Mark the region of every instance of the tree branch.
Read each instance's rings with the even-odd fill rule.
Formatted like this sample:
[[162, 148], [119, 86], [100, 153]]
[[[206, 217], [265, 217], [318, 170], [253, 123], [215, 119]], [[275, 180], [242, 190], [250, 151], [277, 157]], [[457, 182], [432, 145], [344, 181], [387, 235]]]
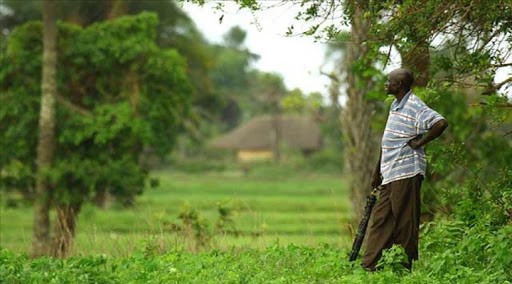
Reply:
[[390, 56], [392, 50], [392, 46], [394, 45], [390, 45], [390, 46], [387, 53], [385, 63], [384, 61], [383, 70], [384, 70], [389, 62]]
[[339, 79], [335, 74], [331, 73], [327, 73], [321, 70], [320, 69], [320, 74], [325, 75], [327, 77], [331, 80], [337, 83], [339, 83], [340, 80]]
[[57, 102], [61, 104], [68, 109], [74, 112], [76, 112], [84, 116], [87, 116], [92, 117], [92, 113], [88, 110], [84, 108], [74, 104], [63, 97], [59, 95], [57, 95]]
[[497, 91], [504, 86], [512, 83], [512, 77], [508, 77], [508, 78], [501, 82], [487, 87], [487, 89], [482, 92], [482, 95], [489, 95]]
[[478, 53], [482, 52], [482, 50], [486, 47], [488, 43], [492, 40], [500, 33], [504, 30], [506, 26], [504, 25], [502, 25], [502, 26], [496, 29], [482, 44], [475, 52]]
[[[492, 107], [503, 108], [512, 108], [512, 104], [510, 103], [505, 103], [501, 104], [496, 104], [492, 105]], [[489, 104], [485, 102], [480, 102], [479, 105], [486, 106]], [[475, 104], [471, 105], [469, 106], [475, 106]]]
[[512, 62], [507, 62], [509, 63], [495, 64], [491, 65], [491, 67], [500, 68], [505, 67], [512, 66]]
[[512, 77], [508, 77], [507, 79], [501, 82], [494, 85], [494, 86], [496, 89], [497, 90], [498, 90], [505, 85], [509, 83], [512, 83]]

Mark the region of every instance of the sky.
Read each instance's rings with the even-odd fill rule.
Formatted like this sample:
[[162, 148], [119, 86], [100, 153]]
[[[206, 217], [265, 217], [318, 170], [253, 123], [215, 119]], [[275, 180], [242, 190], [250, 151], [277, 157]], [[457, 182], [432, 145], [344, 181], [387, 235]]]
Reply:
[[[314, 41], [313, 37], [301, 36], [295, 36], [287, 37], [285, 34], [290, 23], [299, 24], [298, 22], [294, 23], [293, 18], [296, 12], [288, 7], [280, 7], [253, 14], [247, 10], [239, 10], [237, 6], [227, 2], [223, 13], [214, 10], [215, 3], [206, 3], [203, 7], [185, 2], [182, 7], [189, 15], [210, 42], [217, 43], [222, 43], [223, 37], [231, 27], [238, 25], [247, 32], [246, 46], [251, 52], [262, 56], [252, 67], [262, 71], [277, 73], [283, 77], [285, 85], [289, 89], [300, 88], [304, 93], [319, 92], [326, 96], [329, 80], [325, 75], [321, 75], [320, 70], [327, 72], [331, 71], [325, 62], [325, 45]], [[222, 22], [218, 19], [223, 15]]]
[[[238, 25], [247, 32], [246, 47], [252, 52], [262, 57], [252, 66], [261, 71], [278, 73], [283, 77], [286, 87], [290, 89], [299, 88], [305, 93], [320, 92], [327, 101], [328, 93], [329, 79], [319, 71], [329, 73], [333, 67], [326, 59], [326, 44], [315, 41], [313, 37], [303, 36], [286, 36], [285, 33], [290, 25], [294, 25], [295, 31], [307, 29], [303, 23], [293, 19], [299, 9], [293, 5], [286, 5], [252, 13], [246, 9], [240, 10], [238, 4], [228, 1], [224, 2], [225, 7], [222, 12], [215, 9], [216, 1], [209, 1], [204, 6], [183, 2], [182, 7], [189, 15], [210, 42], [217, 43], [222, 43], [223, 37], [231, 27]], [[500, 82], [512, 75], [512, 67], [501, 68], [496, 77], [496, 82]], [[384, 71], [388, 72], [393, 69], [399, 67], [400, 62], [399, 55], [391, 53], [390, 63]], [[512, 86], [502, 92], [512, 100]], [[219, 20], [222, 15], [222, 21]]]

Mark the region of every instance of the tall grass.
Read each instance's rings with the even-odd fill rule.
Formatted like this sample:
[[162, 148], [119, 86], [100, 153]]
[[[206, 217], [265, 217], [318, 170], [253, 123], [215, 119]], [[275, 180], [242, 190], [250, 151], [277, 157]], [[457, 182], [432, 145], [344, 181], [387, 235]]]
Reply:
[[[159, 241], [161, 249], [192, 248], [193, 244], [190, 235], [178, 230], [182, 220], [177, 217], [187, 210], [195, 210], [199, 216], [201, 224], [205, 226], [204, 234], [208, 234], [208, 248], [228, 249], [232, 247], [262, 249], [271, 244], [278, 242], [282, 244], [314, 245], [325, 243], [344, 247], [350, 243], [350, 206], [346, 189], [340, 175], [316, 173], [285, 166], [277, 167], [267, 164], [256, 165], [247, 175], [237, 170], [192, 173], [164, 170], [154, 172], [153, 176], [159, 179], [159, 186], [155, 188], [148, 188], [142, 196], [138, 197], [136, 205], [131, 208], [124, 208], [114, 202], [106, 209], [100, 209], [90, 205], [84, 206], [79, 215], [77, 234], [74, 243], [72, 255], [93, 254], [105, 254], [115, 256], [127, 256], [134, 252], [139, 244], [150, 237]], [[16, 252], [27, 252], [31, 243], [32, 209], [28, 206], [21, 206], [17, 208], [7, 208], [3, 203], [0, 207], [1, 221], [0, 246]], [[230, 210], [230, 225], [221, 231], [215, 231], [215, 225], [219, 218], [219, 205]]]

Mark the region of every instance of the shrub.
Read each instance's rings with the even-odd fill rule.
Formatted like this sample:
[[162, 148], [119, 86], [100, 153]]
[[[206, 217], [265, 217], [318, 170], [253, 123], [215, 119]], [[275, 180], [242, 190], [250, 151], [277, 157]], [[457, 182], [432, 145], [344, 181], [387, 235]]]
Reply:
[[215, 249], [195, 253], [181, 249], [172, 250], [165, 253], [155, 253], [155, 247], [151, 240], [141, 245], [140, 252], [129, 257], [117, 258], [102, 256], [87, 256], [62, 259], [43, 258], [30, 261], [26, 255], [17, 255], [5, 249], [0, 251], [0, 279], [5, 283], [366, 283], [507, 283], [511, 284], [512, 248], [512, 224], [507, 225], [495, 231], [489, 230], [489, 225], [484, 222], [471, 226], [459, 221], [444, 221], [425, 225], [420, 246], [420, 260], [414, 263], [412, 272], [407, 272], [402, 266], [405, 256], [399, 247], [394, 247], [385, 253], [379, 265], [383, 270], [373, 273], [367, 272], [360, 267], [359, 261], [348, 262], [348, 251], [335, 246], [326, 245], [315, 247], [289, 245], [284, 247], [277, 244], [262, 250], [251, 249], [222, 251]]

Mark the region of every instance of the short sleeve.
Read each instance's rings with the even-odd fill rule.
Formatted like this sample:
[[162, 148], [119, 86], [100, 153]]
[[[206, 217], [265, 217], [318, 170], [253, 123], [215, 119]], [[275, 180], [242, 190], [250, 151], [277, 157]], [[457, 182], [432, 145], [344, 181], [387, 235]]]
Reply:
[[416, 119], [419, 127], [425, 130], [427, 130], [431, 128], [435, 123], [443, 119], [444, 119], [444, 117], [440, 115], [440, 114], [433, 110], [428, 107], [426, 107], [420, 111]]

